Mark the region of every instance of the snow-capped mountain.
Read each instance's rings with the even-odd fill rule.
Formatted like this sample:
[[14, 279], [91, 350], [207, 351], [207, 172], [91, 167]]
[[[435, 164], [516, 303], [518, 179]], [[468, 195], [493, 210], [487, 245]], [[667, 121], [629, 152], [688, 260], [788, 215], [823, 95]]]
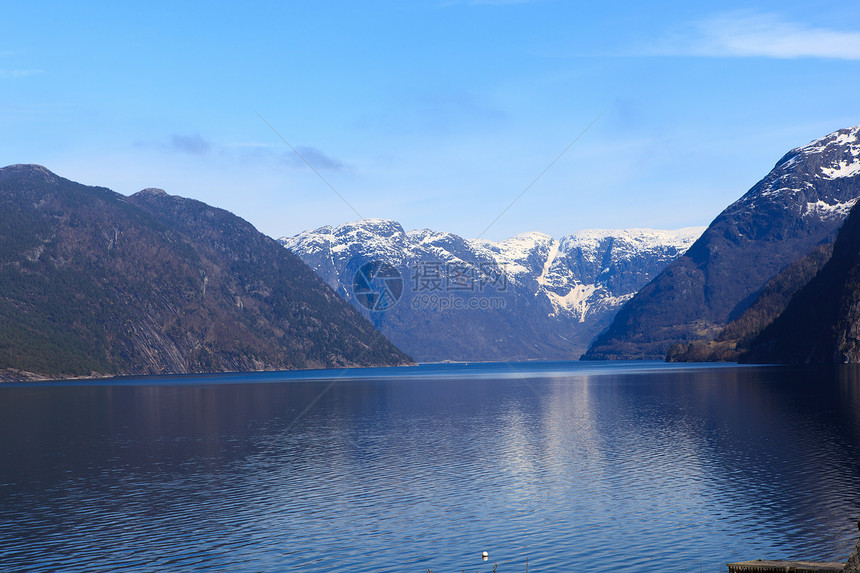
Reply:
[[666, 268], [654, 281], [642, 288], [615, 318], [610, 328], [597, 339], [585, 357], [594, 359], [619, 358], [661, 358], [672, 344], [712, 337], [728, 322], [739, 316], [755, 299], [760, 289], [782, 269], [823, 242], [831, 242], [860, 194], [860, 126], [840, 130], [790, 151], [780, 159], [768, 175], [722, 212], [689, 250]]
[[737, 211], [775, 206], [781, 209], [788, 208], [793, 215], [806, 218], [843, 221], [858, 198], [854, 178], [860, 174], [860, 125], [835, 132], [801, 147], [793, 149], [781, 159], [767, 177], [726, 210]]
[[406, 231], [395, 221], [370, 219], [334, 227], [328, 226], [279, 239], [343, 297], [353, 302], [394, 344], [420, 361], [456, 360], [465, 361], [527, 359], [577, 359], [597, 333], [604, 329], [620, 306], [690, 246], [704, 229], [698, 227], [667, 231], [644, 229], [582, 231], [557, 239], [541, 233], [524, 233], [501, 242], [465, 239], [454, 234], [427, 230]]

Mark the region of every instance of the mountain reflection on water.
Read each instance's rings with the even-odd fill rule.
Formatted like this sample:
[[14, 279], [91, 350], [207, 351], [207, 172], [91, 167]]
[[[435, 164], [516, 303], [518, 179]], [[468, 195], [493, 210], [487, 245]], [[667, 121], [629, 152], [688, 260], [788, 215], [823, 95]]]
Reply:
[[761, 558], [844, 560], [856, 542], [860, 500], [860, 371], [856, 367], [814, 368], [666, 365], [655, 363], [519, 363], [513, 364], [443, 365], [360, 371], [155, 378], [88, 383], [0, 386], [0, 561], [4, 570], [29, 571], [286, 571], [462, 571], [524, 571], [527, 557], [530, 571], [725, 571], [725, 562]]

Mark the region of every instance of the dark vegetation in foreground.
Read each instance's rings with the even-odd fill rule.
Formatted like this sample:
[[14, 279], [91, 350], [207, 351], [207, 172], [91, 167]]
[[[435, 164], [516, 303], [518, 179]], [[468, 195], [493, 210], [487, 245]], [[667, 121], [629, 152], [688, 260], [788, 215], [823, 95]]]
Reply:
[[732, 322], [712, 341], [705, 340], [675, 345], [669, 349], [666, 360], [695, 362], [714, 361], [737, 361], [743, 363], [827, 364], [860, 363], [860, 201], [852, 209], [840, 230], [833, 245], [821, 245], [783, 270], [763, 288], [758, 298], [739, 318]]
[[860, 207], [858, 202], [852, 209], [837, 237], [831, 257], [816, 275], [794, 295], [782, 314], [753, 341], [750, 352], [741, 357], [742, 361], [760, 363], [768, 362], [791, 363], [860, 363]]
[[128, 198], [104, 188], [85, 186], [60, 177], [40, 166], [18, 165], [0, 169], [0, 380], [16, 380], [94, 376], [266, 370], [407, 364], [412, 360], [393, 346], [295, 256], [235, 214], [149, 188]]
[[737, 319], [731, 323], [712, 341], [705, 340], [671, 346], [666, 361], [737, 361], [743, 363], [825, 364], [860, 363], [860, 201], [852, 209], [840, 230], [833, 245], [821, 245], [783, 270], [763, 288], [757, 300]]
[[714, 340], [702, 340], [689, 343], [676, 343], [669, 348], [666, 357], [667, 362], [735, 362], [748, 352], [757, 336], [783, 312], [794, 294], [813, 278], [829, 259], [833, 249], [833, 243], [827, 243], [816, 247], [809, 253], [790, 264], [766, 284], [755, 301], [744, 313], [721, 330]]

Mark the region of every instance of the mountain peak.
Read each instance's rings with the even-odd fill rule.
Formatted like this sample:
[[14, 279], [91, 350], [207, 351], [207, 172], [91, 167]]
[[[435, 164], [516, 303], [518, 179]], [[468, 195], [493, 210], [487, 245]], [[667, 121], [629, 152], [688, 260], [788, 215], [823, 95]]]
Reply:
[[858, 134], [860, 134], [860, 125], [851, 127], [840, 129], [830, 134], [812, 141], [805, 145], [795, 149], [795, 151], [799, 151], [805, 153], [820, 153], [831, 150], [835, 147], [854, 146], [858, 145]]
[[618, 239], [647, 248], [657, 245], [672, 245], [685, 251], [704, 231], [706, 227], [698, 226], [669, 230], [645, 228], [611, 229], [586, 229], [578, 231], [564, 237], [560, 241], [565, 245], [570, 244], [595, 245], [608, 239]]
[[661, 358], [673, 344], [714, 337], [729, 322], [743, 313], [755, 299], [761, 288], [782, 269], [820, 244], [832, 241], [846, 216], [860, 196], [860, 125], [839, 130], [788, 152], [768, 174], [739, 199], [723, 210], [685, 254], [669, 264], [659, 276], [642, 288], [616, 316], [611, 327], [595, 341], [586, 356], [591, 359], [624, 358]]
[[356, 311], [329, 289], [309, 268], [243, 219], [200, 202], [148, 188], [129, 199], [105, 188], [83, 185], [55, 175], [41, 166], [21, 165], [0, 169], [0, 227], [4, 236], [0, 250], [0, 309], [3, 350], [0, 354], [0, 382], [6, 378], [9, 370], [29, 372], [42, 377], [271, 370], [397, 364], [409, 359], [386, 341]]
[[34, 177], [52, 183], [57, 181], [59, 177], [42, 165], [34, 164], [15, 164], [0, 169], [0, 178], [5, 179], [16, 177]]
[[135, 196], [144, 197], [165, 197], [169, 196], [164, 189], [156, 188], [146, 188], [133, 195]]
[[788, 173], [801, 168], [814, 177], [820, 179], [831, 180], [854, 176], [860, 174], [860, 126], [856, 126], [838, 130], [821, 138], [816, 139], [805, 145], [792, 150], [780, 159], [775, 168], [779, 173]]
[[326, 236], [336, 236], [340, 238], [354, 236], [358, 237], [365, 236], [372, 236], [376, 238], [405, 238], [406, 233], [401, 225], [397, 221], [377, 218], [367, 218], [334, 226], [326, 225], [310, 231], [305, 231], [293, 236], [284, 235], [277, 240], [282, 244], [293, 243], [309, 236], [321, 237]]
[[530, 231], [526, 232], [520, 233], [501, 242], [517, 241], [532, 242], [541, 242], [550, 241], [554, 238], [545, 233], [537, 231]]
[[403, 227], [397, 222], [392, 220], [376, 218], [368, 218], [343, 225], [338, 228], [345, 229], [356, 229], [374, 233], [382, 236], [389, 237], [395, 235], [406, 235]]

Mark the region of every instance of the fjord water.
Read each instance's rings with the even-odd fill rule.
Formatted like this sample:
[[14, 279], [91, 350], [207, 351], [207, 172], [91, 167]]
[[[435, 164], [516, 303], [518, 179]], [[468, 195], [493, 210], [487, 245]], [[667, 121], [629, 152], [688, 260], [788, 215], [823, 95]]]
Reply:
[[860, 502], [860, 369], [667, 365], [652, 363], [521, 363], [472, 365], [430, 365], [410, 368], [114, 380], [105, 382], [0, 386], [0, 571], [427, 571], [526, 571], [556, 571], [725, 572], [725, 562], [761, 558], [844, 560], [856, 542]]

